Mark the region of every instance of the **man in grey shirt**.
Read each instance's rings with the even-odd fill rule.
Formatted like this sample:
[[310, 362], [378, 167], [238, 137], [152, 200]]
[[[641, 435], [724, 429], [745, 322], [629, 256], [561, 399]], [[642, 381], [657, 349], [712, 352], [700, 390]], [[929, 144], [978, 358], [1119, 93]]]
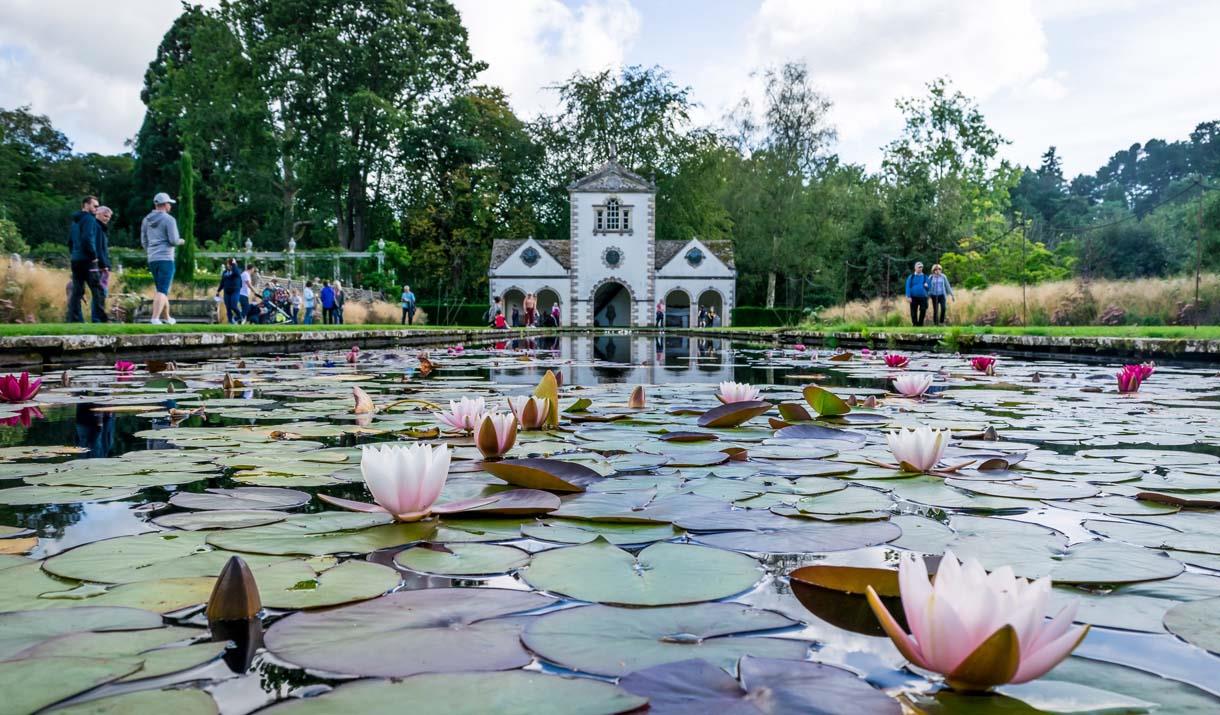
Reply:
[[176, 321], [170, 316], [168, 295], [174, 274], [175, 262], [175, 247], [186, 243], [180, 238], [176, 221], [170, 214], [170, 210], [175, 201], [162, 191], [153, 198], [155, 209], [144, 218], [141, 227], [141, 244], [146, 249], [149, 268], [154, 280], [155, 292], [153, 301], [151, 323], [157, 325], [164, 323], [173, 325]]

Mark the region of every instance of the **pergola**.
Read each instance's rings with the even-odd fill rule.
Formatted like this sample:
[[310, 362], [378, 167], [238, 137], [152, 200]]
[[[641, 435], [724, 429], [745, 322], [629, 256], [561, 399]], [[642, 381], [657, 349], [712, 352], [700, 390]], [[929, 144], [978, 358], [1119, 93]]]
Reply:
[[379, 274], [384, 268], [385, 246], [384, 238], [377, 241], [377, 252], [339, 251], [296, 251], [296, 239], [290, 239], [286, 251], [254, 251], [252, 242], [248, 237], [245, 242], [244, 251], [240, 254], [229, 251], [206, 251], [196, 253], [200, 257], [222, 259], [241, 256], [248, 263], [255, 261], [279, 262], [285, 264], [288, 278], [295, 277], [297, 261], [306, 261], [329, 260], [333, 266], [333, 278], [339, 281], [341, 261], [346, 260], [376, 258]]

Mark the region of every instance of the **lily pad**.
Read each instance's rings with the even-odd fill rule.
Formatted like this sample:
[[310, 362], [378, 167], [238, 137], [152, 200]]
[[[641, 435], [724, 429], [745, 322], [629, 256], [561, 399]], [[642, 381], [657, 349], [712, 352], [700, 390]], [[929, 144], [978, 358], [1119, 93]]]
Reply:
[[138, 609], [82, 606], [73, 609], [71, 618], [64, 618], [62, 614], [42, 610], [12, 612], [0, 614], [0, 660], [6, 660], [20, 652], [47, 640], [71, 633], [121, 631], [133, 631], [162, 628], [163, 620], [159, 614]]
[[288, 516], [282, 512], [267, 510], [218, 510], [214, 511], [186, 512], [165, 515], [152, 519], [153, 523], [166, 528], [190, 531], [197, 531], [217, 529], [236, 529], [266, 525], [284, 520]]
[[562, 460], [539, 458], [528, 458], [483, 463], [484, 470], [508, 483], [527, 488], [563, 492], [581, 492], [590, 484], [600, 481], [603, 477], [595, 471], [579, 463]]
[[309, 502], [310, 497], [308, 493], [291, 489], [260, 487], [245, 487], [232, 489], [212, 488], [203, 493], [179, 492], [171, 496], [170, 503], [181, 508], [196, 510], [272, 510], [296, 508]]
[[1164, 617], [1165, 628], [1187, 642], [1216, 654], [1220, 654], [1220, 598], [1212, 598], [1182, 603], [1169, 610]]
[[99, 501], [109, 501], [128, 498], [136, 494], [139, 490], [134, 488], [75, 487], [69, 486], [24, 486], [5, 489], [0, 489], [0, 505], [19, 506], [65, 504]]
[[726, 597], [747, 590], [761, 578], [762, 572], [754, 560], [736, 553], [694, 545], [663, 543], [652, 544], [635, 556], [600, 537], [587, 544], [548, 551], [535, 555], [530, 565], [522, 574], [525, 581], [536, 588], [586, 601], [637, 606], [651, 606], [693, 603]]
[[258, 554], [315, 556], [329, 554], [352, 553], [365, 553], [383, 548], [403, 545], [427, 539], [436, 527], [433, 522], [393, 523], [389, 515], [325, 512], [317, 514], [293, 515], [280, 522], [255, 528], [209, 533], [207, 543], [218, 548]]
[[55, 715], [162, 715], [167, 712], [176, 715], [216, 715], [219, 711], [217, 705], [210, 695], [202, 690], [186, 689], [169, 689], [132, 692], [88, 701], [80, 704], [54, 709]]
[[637, 711], [648, 702], [645, 698], [631, 694], [612, 684], [589, 679], [571, 678], [521, 671], [496, 673], [455, 673], [421, 674], [393, 682], [367, 681], [345, 685], [317, 697], [284, 702], [265, 711], [269, 715], [328, 715], [332, 713], [400, 713], [404, 703], [442, 703], [446, 715], [610, 715]]
[[737, 715], [768, 715], [772, 713], [868, 713], [897, 715], [903, 711], [899, 703], [848, 670], [818, 663], [745, 656], [740, 661], [737, 679], [706, 660], [696, 659], [663, 664], [631, 673], [621, 679], [619, 685], [629, 692], [648, 698], [650, 713], [675, 715], [699, 713], [733, 713]]
[[348, 607], [316, 613], [297, 613], [278, 622], [266, 634], [265, 645], [276, 657], [301, 667], [333, 673], [388, 678], [401, 678], [420, 673], [509, 670], [527, 665], [532, 657], [521, 647], [519, 622], [501, 617], [552, 605], [553, 599], [529, 592], [495, 589], [436, 588], [423, 590], [398, 592]]
[[531, 619], [522, 637], [526, 646], [546, 660], [576, 671], [607, 676], [619, 676], [653, 666], [699, 657], [725, 670], [735, 670], [738, 660], [745, 655], [800, 660], [806, 656], [809, 644], [804, 641], [760, 635], [795, 626], [795, 622], [775, 612], [729, 603], [708, 603], [698, 605], [638, 609], [595, 605], [556, 611]]
[[803, 395], [805, 399], [818, 415], [822, 417], [847, 415], [851, 411], [851, 407], [841, 398], [829, 391], [816, 385], [808, 385], [803, 390]]
[[364, 561], [350, 560], [336, 565], [332, 560], [326, 561], [313, 559], [284, 561], [252, 569], [264, 606], [277, 609], [307, 609], [338, 605], [375, 598], [398, 586], [401, 580], [400, 575], [392, 568]]
[[557, 519], [548, 520], [521, 527], [521, 534], [527, 537], [546, 541], [569, 544], [581, 544], [593, 541], [600, 537], [618, 546], [639, 545], [668, 540], [682, 534], [670, 524], [634, 523]]
[[3, 712], [17, 714], [32, 713], [103, 684], [120, 679], [141, 669], [144, 660], [137, 658], [48, 657], [12, 660], [0, 662], [0, 691], [4, 692]]
[[700, 427], [717, 429], [737, 427], [753, 418], [763, 414], [771, 409], [771, 403], [764, 401], [743, 401], [729, 403], [710, 409], [699, 417], [697, 422]]
[[434, 545], [419, 545], [403, 551], [396, 555], [395, 564], [418, 572], [460, 576], [471, 576], [503, 574], [526, 565], [531, 560], [528, 553], [513, 547], [473, 543], [448, 546]]

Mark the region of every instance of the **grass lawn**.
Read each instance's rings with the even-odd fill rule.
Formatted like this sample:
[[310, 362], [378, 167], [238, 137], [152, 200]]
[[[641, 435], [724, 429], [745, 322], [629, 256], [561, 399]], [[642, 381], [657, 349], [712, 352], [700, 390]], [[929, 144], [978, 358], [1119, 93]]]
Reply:
[[39, 335], [117, 335], [208, 332], [215, 333], [298, 332], [324, 330], [352, 331], [361, 330], [452, 330], [475, 329], [464, 326], [428, 325], [406, 327], [396, 324], [383, 325], [359, 324], [326, 325], [322, 324], [304, 325], [279, 324], [271, 325], [188, 324], [162, 325], [119, 323], [87, 324], [50, 323], [31, 324], [0, 324], [0, 337]]
[[1189, 326], [1031, 326], [1027, 327], [995, 326], [975, 326], [919, 327], [907, 326], [887, 327], [856, 324], [843, 324], [800, 328], [812, 332], [867, 332], [871, 334], [900, 333], [952, 334], [959, 335], [982, 335], [987, 334], [1068, 337], [1160, 338], [1178, 339], [1220, 340], [1220, 326], [1215, 325]]

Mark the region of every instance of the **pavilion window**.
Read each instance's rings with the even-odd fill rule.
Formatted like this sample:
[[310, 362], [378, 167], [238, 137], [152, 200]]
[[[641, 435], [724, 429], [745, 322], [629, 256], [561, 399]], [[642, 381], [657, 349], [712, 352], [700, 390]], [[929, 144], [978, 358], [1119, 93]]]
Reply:
[[605, 231], [605, 208], [597, 208], [595, 212], [595, 231]]
[[616, 199], [610, 199], [606, 205], [606, 230], [611, 231], [620, 231], [620, 202]]

